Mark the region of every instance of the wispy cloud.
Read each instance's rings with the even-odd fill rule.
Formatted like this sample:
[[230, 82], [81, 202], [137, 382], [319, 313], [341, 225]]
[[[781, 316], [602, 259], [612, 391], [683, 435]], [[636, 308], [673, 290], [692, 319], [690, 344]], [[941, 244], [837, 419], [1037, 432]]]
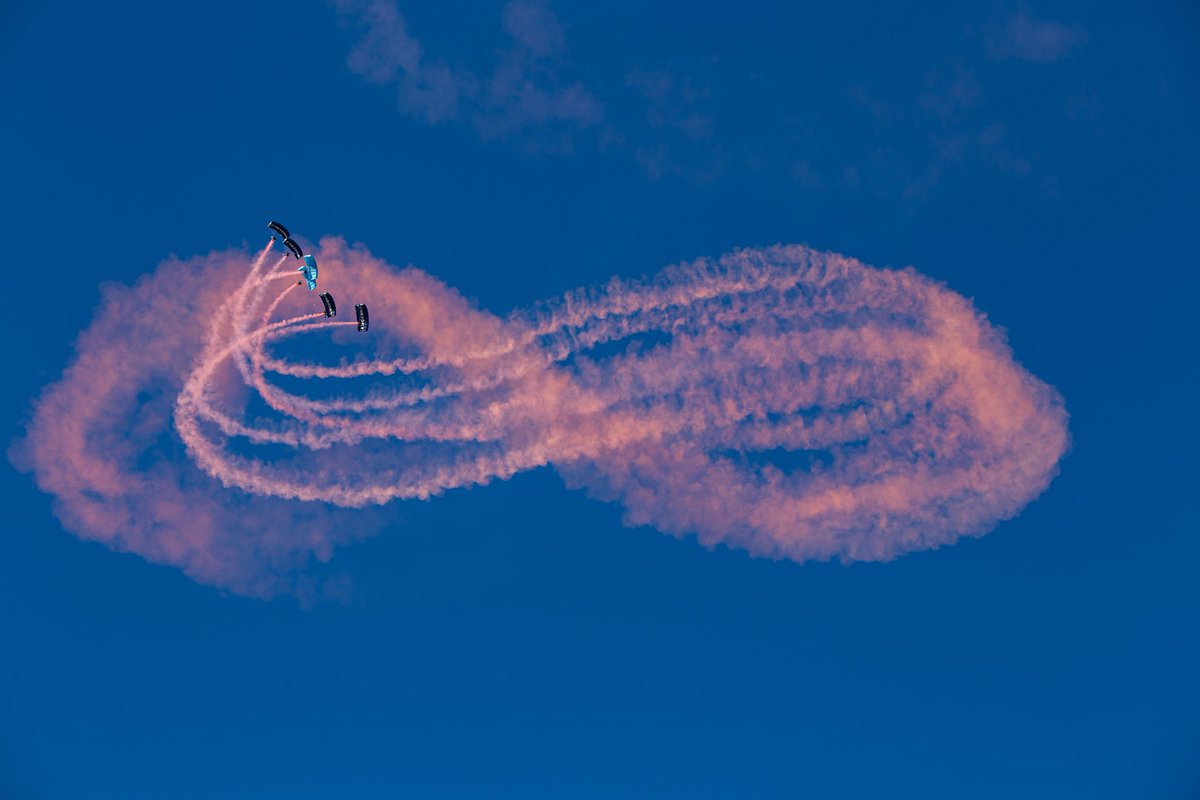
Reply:
[[408, 33], [406, 22], [394, 2], [387, 0], [338, 0], [336, 5], [342, 12], [355, 18], [363, 32], [362, 38], [353, 46], [347, 62], [350, 69], [373, 83], [397, 86], [401, 108], [430, 123], [435, 123], [458, 116], [461, 97], [474, 92], [474, 79], [452, 69], [444, 62], [427, 58], [419, 41]]
[[714, 121], [712, 116], [697, 110], [697, 103], [709, 96], [710, 91], [694, 88], [688, 80], [679, 81], [670, 71], [653, 71], [633, 70], [626, 75], [626, 83], [640, 91], [646, 102], [646, 121], [653, 129], [677, 131], [689, 140], [711, 139], [714, 134]]
[[557, 57], [567, 52], [566, 35], [566, 28], [549, 8], [545, 0], [512, 0], [502, 9], [502, 22], [505, 32], [518, 44], [535, 57]]
[[982, 90], [973, 72], [959, 65], [951, 67], [935, 69], [926, 74], [918, 98], [918, 106], [923, 110], [945, 120], [951, 119], [977, 106], [981, 100]]
[[727, 166], [723, 147], [717, 139], [715, 117], [704, 108], [712, 93], [707, 87], [700, 87], [668, 70], [648, 70], [634, 69], [625, 74], [625, 84], [637, 92], [643, 105], [643, 121], [646, 127], [633, 145], [633, 156], [653, 181], [668, 175], [676, 175], [694, 182], [704, 183], [720, 175]]
[[348, 68], [368, 81], [395, 89], [401, 110], [428, 124], [468, 123], [482, 140], [508, 140], [533, 151], [570, 151], [585, 131], [600, 147], [629, 156], [654, 180], [670, 175], [702, 183], [724, 172], [726, 160], [716, 136], [714, 117], [703, 109], [710, 92], [666, 70], [629, 70], [624, 83], [636, 93], [643, 117], [623, 131], [606, 118], [605, 107], [591, 87], [570, 76], [568, 29], [544, 0], [511, 0], [502, 8], [499, 23], [504, 38], [488, 70], [470, 69], [429, 54], [423, 42], [413, 35], [395, 0], [333, 0], [343, 22], [360, 32], [347, 60]]
[[1008, 127], [1000, 122], [993, 122], [982, 130], [975, 138], [985, 163], [1000, 172], [1026, 176], [1033, 166], [1028, 158], [1014, 153], [1008, 142]]
[[[1022, 151], [1021, 142], [988, 106], [983, 87], [976, 72], [961, 63], [952, 62], [927, 71], [908, 103], [877, 97], [862, 86], [853, 87], [849, 94], [851, 102], [869, 116], [877, 129], [879, 143], [860, 164], [853, 165], [854, 181], [842, 181], [846, 188], [869, 185], [895, 192], [905, 201], [917, 203], [926, 201], [946, 177], [956, 171], [972, 167], [983, 167], [995, 173], [1023, 177], [1033, 172], [1034, 157]], [[892, 138], [904, 142], [904, 146], [892, 145]]]
[[987, 52], [994, 60], [1014, 59], [1043, 64], [1057, 61], [1063, 58], [1072, 50], [1085, 43], [1088, 37], [1086, 31], [1078, 26], [1050, 20], [1039, 19], [1022, 10], [1013, 14], [994, 28], [986, 43]]
[[551, 132], [560, 135], [556, 142], [563, 144], [562, 134], [598, 126], [604, 118], [602, 105], [582, 83], [563, 78], [563, 56], [568, 52], [565, 27], [542, 0], [512, 0], [503, 9], [500, 22], [508, 40], [491, 72], [481, 74], [427, 55], [421, 42], [409, 30], [395, 0], [334, 0], [343, 20], [360, 31], [360, 39], [354, 44], [347, 61], [349, 68], [369, 81], [396, 88], [401, 109], [423, 121], [435, 124], [457, 119], [467, 119], [484, 139], [507, 138], [524, 132], [535, 137]]

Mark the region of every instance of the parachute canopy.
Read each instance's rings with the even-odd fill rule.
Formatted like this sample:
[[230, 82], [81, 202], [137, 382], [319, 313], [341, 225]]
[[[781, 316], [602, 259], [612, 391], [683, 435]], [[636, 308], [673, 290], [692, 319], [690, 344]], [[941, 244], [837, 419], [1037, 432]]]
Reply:
[[290, 239], [290, 235], [287, 229], [281, 224], [275, 221], [271, 221], [267, 224], [269, 228], [278, 234], [285, 240]]
[[303, 255], [304, 264], [296, 270], [303, 273], [303, 279], [307, 284], [310, 291], [315, 289], [318, 273], [317, 264], [315, 258], [311, 255]]
[[336, 305], [332, 296], [328, 293], [321, 293], [319, 296], [324, 306], [325, 316], [328, 317], [332, 317], [336, 316]]
[[368, 310], [366, 305], [360, 303], [355, 306], [357, 321], [357, 326], [359, 331], [368, 331], [369, 321]]
[[286, 237], [283, 242], [284, 246], [290, 250], [296, 259], [302, 258], [303, 253], [299, 245], [289, 237]]

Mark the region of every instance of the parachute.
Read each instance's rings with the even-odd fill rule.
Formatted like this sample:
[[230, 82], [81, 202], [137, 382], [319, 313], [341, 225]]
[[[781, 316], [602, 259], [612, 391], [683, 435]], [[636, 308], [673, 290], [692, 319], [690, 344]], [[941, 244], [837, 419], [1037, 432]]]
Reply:
[[302, 258], [303, 253], [299, 245], [289, 237], [285, 237], [283, 243], [292, 253], [296, 259]]
[[278, 234], [285, 240], [290, 239], [290, 235], [287, 229], [281, 224], [275, 221], [271, 221], [267, 224], [269, 228]]
[[357, 326], [359, 331], [368, 331], [369, 321], [368, 310], [366, 305], [360, 303], [355, 306], [357, 321]]
[[315, 289], [318, 273], [317, 264], [314, 256], [310, 255], [303, 255], [304, 264], [297, 269], [297, 271], [303, 273], [303, 279], [307, 284], [310, 291]]
[[336, 305], [332, 296], [328, 293], [321, 293], [319, 296], [324, 306], [325, 317], [332, 317], [336, 316]]

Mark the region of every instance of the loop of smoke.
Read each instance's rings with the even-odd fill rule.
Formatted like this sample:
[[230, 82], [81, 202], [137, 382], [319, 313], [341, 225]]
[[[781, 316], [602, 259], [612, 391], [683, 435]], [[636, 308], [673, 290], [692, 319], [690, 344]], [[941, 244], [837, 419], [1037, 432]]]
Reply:
[[[910, 270], [877, 270], [837, 255], [794, 246], [738, 251], [720, 259], [671, 267], [645, 282], [613, 280], [601, 290], [581, 290], [502, 318], [471, 307], [461, 296], [418, 269], [396, 270], [336, 238], [321, 242], [322, 284], [337, 296], [368, 299], [376, 325], [367, 335], [313, 312], [311, 299], [265, 250], [255, 260], [238, 251], [167, 265], [132, 289], [109, 288], [99, 317], [80, 338], [77, 359], [39, 401], [27, 437], [13, 452], [57, 500], [57, 514], [72, 531], [182, 568], [196, 579], [256, 595], [281, 591], [310, 555], [327, 560], [334, 545], [384, 522], [359, 508], [430, 496], [552, 464], [570, 484], [624, 505], [627, 522], [790, 559], [881, 559], [983, 533], [1016, 513], [1046, 488], [1068, 443], [1065, 411], [1058, 393], [1016, 365], [1002, 337], [964, 298]], [[373, 354], [324, 364], [284, 356], [333, 331], [325, 347], [369, 344]], [[127, 308], [147, 309], [130, 321]]]

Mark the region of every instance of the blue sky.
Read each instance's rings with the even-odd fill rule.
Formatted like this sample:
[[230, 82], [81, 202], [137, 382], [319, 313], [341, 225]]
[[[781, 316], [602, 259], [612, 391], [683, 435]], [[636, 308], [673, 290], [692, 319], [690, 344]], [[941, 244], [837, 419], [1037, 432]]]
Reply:
[[0, 13], [1, 215], [11, 314], [5, 441], [18, 439], [41, 388], [59, 378], [108, 281], [132, 284], [167, 257], [261, 243], [269, 217], [310, 235], [340, 234], [395, 264], [417, 264], [497, 314], [573, 288], [739, 247], [798, 241], [884, 266], [912, 266], [968, 297], [1007, 333], [1018, 360], [1065, 396], [1074, 444], [1048, 492], [988, 536], [882, 563], [794, 565], [622, 525], [620, 507], [591, 500], [546, 468], [471, 491], [390, 507], [382, 535], [338, 550], [332, 564], [354, 582], [349, 605], [240, 598], [68, 533], [29, 476], [4, 463], [5, 532], [0, 537], [0, 797], [27, 798], [514, 796], [527, 797], [1191, 797], [1200, 788], [1196, 494], [1194, 250], [1199, 17], [1188, 4], [1028, 4], [796, 7], [765, 3], [441, 4], [128, 4], [116, 9], [7, 5]]

